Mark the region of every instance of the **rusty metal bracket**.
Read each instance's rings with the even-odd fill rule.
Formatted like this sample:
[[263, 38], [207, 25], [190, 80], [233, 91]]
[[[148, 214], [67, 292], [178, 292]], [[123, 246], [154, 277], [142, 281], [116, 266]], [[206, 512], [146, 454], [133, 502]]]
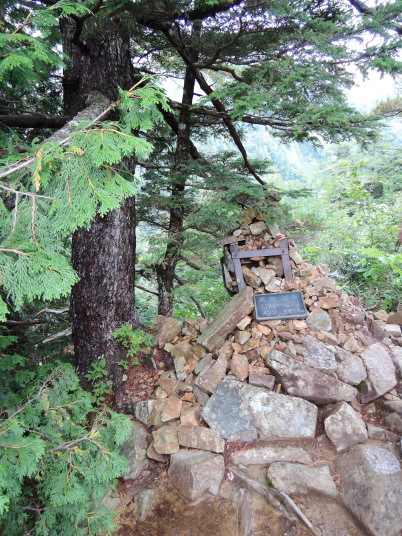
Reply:
[[243, 274], [241, 267], [241, 260], [239, 259], [246, 258], [259, 257], [280, 256], [282, 261], [284, 272], [286, 282], [292, 282], [293, 279], [290, 262], [288, 241], [285, 238], [279, 241], [280, 248], [275, 248], [256, 250], [249, 250], [239, 251], [238, 242], [230, 243], [229, 248], [234, 265], [235, 273], [239, 291], [246, 287]]

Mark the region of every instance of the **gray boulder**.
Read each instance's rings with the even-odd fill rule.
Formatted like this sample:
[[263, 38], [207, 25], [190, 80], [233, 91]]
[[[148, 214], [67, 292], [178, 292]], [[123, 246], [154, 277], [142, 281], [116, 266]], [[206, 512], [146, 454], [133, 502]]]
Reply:
[[339, 379], [344, 382], [351, 385], [358, 385], [367, 378], [367, 372], [360, 357], [357, 355], [347, 351], [340, 347], [336, 347], [336, 359], [338, 363], [336, 372]]
[[214, 495], [218, 495], [219, 491], [224, 475], [225, 468], [223, 456], [209, 452], [182, 450], [172, 455], [168, 474], [171, 482], [181, 493], [184, 497], [191, 501], [198, 499], [204, 492], [208, 491]]
[[374, 536], [399, 536], [402, 526], [401, 492], [402, 488], [402, 473], [399, 461], [391, 452], [374, 444], [354, 445], [348, 452], [338, 457], [336, 463], [340, 477], [340, 488], [341, 496], [345, 504], [356, 516], [366, 528], [368, 532]]
[[243, 383], [233, 379], [225, 378], [211, 397], [202, 412], [202, 417], [212, 429], [217, 430], [223, 438], [236, 441], [252, 441], [258, 438], [265, 439], [298, 438], [314, 437], [315, 433], [317, 417], [317, 407], [303, 399], [274, 393], [263, 388]]
[[255, 447], [257, 448], [252, 448], [235, 452], [231, 456], [231, 460], [234, 464], [253, 465], [263, 465], [281, 461], [302, 463], [306, 464], [312, 462], [311, 456], [303, 449], [299, 447]]
[[122, 453], [128, 460], [128, 467], [123, 476], [124, 480], [135, 479], [140, 475], [142, 471], [146, 469], [148, 465], [148, 461], [146, 453], [148, 447], [148, 443], [147, 439], [148, 433], [142, 425], [136, 422], [131, 421], [132, 430], [131, 434], [122, 447]]
[[337, 497], [338, 493], [336, 486], [330, 474], [328, 466], [320, 467], [309, 467], [301, 464], [282, 462], [276, 462], [271, 465], [267, 473], [267, 478], [273, 484], [275, 488], [289, 494], [306, 494], [313, 491], [323, 494], [330, 497]]
[[380, 343], [375, 343], [360, 354], [367, 370], [368, 378], [364, 387], [360, 394], [360, 399], [362, 403], [366, 403], [378, 398], [392, 389], [397, 383], [395, 367], [391, 357], [388, 351], [384, 345]]
[[331, 414], [325, 419], [324, 424], [326, 433], [338, 452], [348, 449], [355, 444], [363, 442], [368, 439], [368, 434], [365, 423], [358, 413], [348, 404], [345, 402], [340, 402], [335, 408]]
[[326, 345], [320, 341], [312, 337], [305, 337], [303, 340], [302, 345], [304, 349], [304, 363], [317, 369], [320, 369], [332, 371], [336, 370], [337, 366], [336, 360], [334, 355], [331, 351], [327, 349]]
[[324, 404], [341, 401], [350, 401], [357, 396], [357, 390], [351, 386], [340, 381], [336, 378], [298, 361], [287, 355], [275, 350], [274, 350], [267, 356], [267, 364], [274, 372], [276, 376], [288, 394], [300, 397], [318, 404]]

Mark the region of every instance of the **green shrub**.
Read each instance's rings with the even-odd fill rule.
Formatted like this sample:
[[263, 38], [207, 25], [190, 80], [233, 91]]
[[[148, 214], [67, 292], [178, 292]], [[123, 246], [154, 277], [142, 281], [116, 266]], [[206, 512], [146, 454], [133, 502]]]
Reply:
[[[109, 534], [113, 529], [113, 514], [100, 505], [102, 498], [115, 479], [123, 474], [127, 464], [126, 459], [119, 454], [119, 447], [130, 434], [130, 423], [128, 418], [107, 408], [99, 409], [94, 407], [91, 395], [79, 387], [79, 380], [72, 366], [66, 363], [46, 364], [33, 371], [29, 370], [26, 358], [18, 355], [0, 354], [0, 383], [2, 387], [0, 394], [0, 532], [9, 536], [17, 536], [29, 534], [40, 536], [71, 536]], [[12, 338], [0, 337], [3, 348], [13, 342]]]

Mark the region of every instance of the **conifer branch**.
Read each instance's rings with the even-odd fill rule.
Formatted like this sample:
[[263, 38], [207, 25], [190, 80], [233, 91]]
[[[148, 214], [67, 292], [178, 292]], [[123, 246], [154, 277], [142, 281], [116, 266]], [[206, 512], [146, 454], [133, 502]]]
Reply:
[[15, 253], [19, 255], [31, 257], [33, 256], [25, 252], [21, 251], [17, 249], [1, 248], [0, 246], [0, 252], [6, 252]]

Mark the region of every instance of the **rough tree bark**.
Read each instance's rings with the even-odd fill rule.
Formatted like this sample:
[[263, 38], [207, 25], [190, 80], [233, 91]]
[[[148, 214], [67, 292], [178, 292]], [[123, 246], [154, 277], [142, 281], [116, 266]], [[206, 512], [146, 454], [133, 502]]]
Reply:
[[[123, 200], [120, 208], [109, 213], [104, 217], [97, 216], [89, 229], [81, 228], [74, 233], [72, 244], [72, 263], [80, 278], [72, 291], [71, 304], [72, 331], [76, 363], [85, 385], [85, 375], [91, 368], [92, 363], [103, 357], [112, 380], [116, 402], [118, 400], [122, 385], [122, 368], [115, 363], [125, 357], [124, 350], [114, 342], [111, 332], [126, 322], [138, 322], [134, 299], [135, 237], [135, 198]], [[65, 72], [63, 81], [65, 113], [71, 116], [86, 107], [86, 96], [95, 90], [112, 100], [117, 98], [117, 86], [127, 89], [133, 85], [134, 76], [129, 49], [129, 33], [116, 17], [102, 24], [94, 17], [81, 34], [77, 30], [77, 23], [69, 20], [62, 24], [64, 50], [71, 60]]]

